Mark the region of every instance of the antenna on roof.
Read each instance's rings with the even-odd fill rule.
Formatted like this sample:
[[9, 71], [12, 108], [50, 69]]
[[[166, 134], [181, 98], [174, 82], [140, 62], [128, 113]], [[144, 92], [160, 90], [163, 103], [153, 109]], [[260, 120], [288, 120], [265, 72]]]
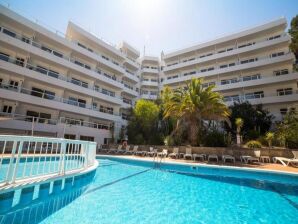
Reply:
[[144, 44], [143, 55], [144, 57], [145, 55], [145, 46]]

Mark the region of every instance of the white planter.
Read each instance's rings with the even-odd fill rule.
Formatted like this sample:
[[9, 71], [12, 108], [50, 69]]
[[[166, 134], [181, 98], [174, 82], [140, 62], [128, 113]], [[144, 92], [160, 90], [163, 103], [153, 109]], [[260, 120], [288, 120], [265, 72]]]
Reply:
[[259, 149], [255, 149], [253, 150], [254, 154], [255, 157], [260, 157], [261, 154], [261, 150]]

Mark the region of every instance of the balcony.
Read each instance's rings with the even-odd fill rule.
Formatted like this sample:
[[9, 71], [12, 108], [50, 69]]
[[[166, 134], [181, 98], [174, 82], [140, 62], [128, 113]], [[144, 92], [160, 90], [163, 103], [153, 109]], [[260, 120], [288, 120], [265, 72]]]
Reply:
[[274, 76], [274, 75], [267, 77], [262, 77], [261, 75], [259, 79], [245, 81], [241, 78], [237, 79], [238, 80], [234, 83], [227, 84], [223, 85], [219, 82], [214, 82], [215, 86], [214, 91], [222, 91], [240, 88], [263, 85], [275, 83], [279, 83], [298, 80], [298, 73], [292, 73], [283, 75], [278, 76]]
[[[113, 85], [118, 88], [123, 88], [120, 82], [110, 77], [104, 76], [104, 74], [100, 71], [98, 69], [92, 68], [88, 65], [81, 62], [74, 58], [67, 56], [61, 52], [51, 49], [39, 43], [33, 41], [33, 40], [18, 34], [14, 33], [16, 35], [8, 35], [2, 31], [4, 31], [7, 29], [0, 26], [0, 39], [10, 45], [12, 44], [17, 47], [25, 51], [28, 51], [33, 54], [47, 59], [64, 67], [66, 66], [79, 72], [91, 76], [92, 78], [99, 79], [104, 82], [110, 85]], [[122, 67], [121, 73], [124, 73], [124, 69]], [[90, 53], [87, 49], [86, 51]], [[77, 47], [79, 46], [74, 45]]]
[[251, 68], [264, 66], [268, 65], [285, 61], [293, 61], [294, 59], [294, 55], [290, 52], [289, 52], [277, 57], [265, 56], [257, 58], [255, 61], [246, 63], [242, 63], [239, 61], [229, 64], [233, 64], [232, 66], [224, 67], [225, 68], [220, 68], [220, 66], [212, 67], [212, 69], [202, 69], [197, 71], [192, 75], [185, 76], [182, 74], [177, 74], [173, 76], [167, 77], [167, 79], [162, 83], [166, 84], [170, 84], [180, 82], [184, 82], [194, 77], [194, 78], [198, 78], [212, 76], [230, 72], [234, 72], [239, 70], [243, 70]]
[[139, 78], [136, 76], [137, 75], [133, 73], [126, 69], [124, 73], [124, 76], [134, 82], [137, 83], [139, 82]]
[[141, 73], [149, 73], [158, 74], [159, 72], [158, 68], [154, 67], [142, 67], [141, 71], [143, 72]]
[[286, 34], [282, 34], [279, 38], [271, 39], [266, 39], [244, 47], [239, 46], [232, 49], [229, 49], [225, 51], [214, 53], [214, 52], [203, 57], [204, 56], [199, 56], [188, 59], [186, 59], [182, 61], [173, 63], [165, 67], [164, 67], [163, 71], [166, 72], [184, 67], [193, 65], [213, 60], [243, 53], [259, 49], [268, 47], [274, 45], [280, 44], [284, 42], [289, 42], [291, 38]]
[[158, 92], [149, 92], [151, 93], [147, 92], [143, 92], [141, 95], [142, 100], [143, 99], [152, 100], [156, 100], [158, 98], [157, 93]]
[[32, 127], [34, 132], [45, 132], [50, 133], [54, 136], [60, 137], [64, 136], [65, 132], [69, 134], [77, 134], [79, 129], [80, 135], [92, 136], [96, 136], [100, 134], [104, 136], [110, 136], [109, 125], [98, 122], [98, 123], [94, 122], [90, 122], [72, 119], [61, 117], [57, 120], [53, 119], [47, 119], [18, 114], [0, 113], [2, 120], [0, 123], [0, 128], [10, 130], [8, 129], [16, 130], [20, 130], [28, 132], [32, 132]]
[[143, 81], [142, 79], [141, 85], [144, 86], [151, 86], [158, 87], [159, 85], [159, 84], [157, 79], [153, 79], [149, 80], [150, 79], [144, 79]]
[[85, 115], [104, 119], [107, 120], [119, 120], [120, 118], [119, 114], [113, 112], [107, 111], [102, 110], [92, 105], [81, 102], [63, 98], [50, 94], [48, 94], [27, 89], [20, 87], [13, 87], [8, 84], [1, 83], [0, 88], [0, 94], [3, 98], [16, 101], [24, 102], [30, 104], [52, 108], [56, 110], [58, 108], [61, 110]]
[[[18, 60], [0, 53], [0, 63], [1, 67], [9, 71], [23, 75], [30, 78], [44, 82], [50, 83], [57, 86], [62, 88], [66, 88], [80, 93], [84, 92], [86, 94], [93, 97], [96, 97], [103, 100], [107, 100], [116, 104], [121, 105], [122, 99], [118, 96], [107, 94], [103, 89], [96, 86], [93, 86], [79, 80], [76, 80], [69, 78], [65, 75], [54, 71], [49, 68], [38, 66]], [[43, 76], [39, 75], [42, 74]]]
[[226, 99], [225, 101], [228, 106], [230, 106], [234, 104], [234, 102], [242, 102], [247, 101], [251, 103], [252, 105], [263, 104], [271, 104], [280, 103], [293, 102], [297, 102], [298, 96], [298, 91], [294, 92], [291, 93], [293, 94], [285, 95], [271, 95], [257, 94], [246, 96], [248, 95], [237, 95], [224, 98]]

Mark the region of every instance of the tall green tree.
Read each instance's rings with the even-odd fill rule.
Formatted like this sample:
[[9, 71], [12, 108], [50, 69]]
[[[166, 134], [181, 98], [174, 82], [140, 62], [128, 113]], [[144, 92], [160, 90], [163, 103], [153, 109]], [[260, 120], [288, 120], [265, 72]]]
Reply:
[[291, 51], [295, 54], [296, 60], [298, 60], [298, 15], [296, 15], [291, 21], [291, 23], [289, 31], [288, 31], [291, 36], [291, 42], [290, 47]]
[[272, 124], [272, 121], [274, 116], [269, 113], [268, 111], [263, 109], [262, 105], [258, 105], [254, 107], [248, 102], [236, 102], [231, 106], [230, 107], [231, 113], [230, 118], [232, 125], [231, 127], [226, 125], [225, 127], [227, 131], [236, 134], [235, 130], [237, 130], [237, 126], [235, 122], [237, 118], [242, 118], [243, 120], [243, 126], [241, 129], [241, 134], [243, 135], [244, 139], [254, 139], [258, 137], [260, 135], [264, 135], [270, 128]]
[[162, 144], [163, 141], [162, 136], [159, 130], [159, 116], [160, 110], [158, 106], [155, 102], [147, 100], [142, 99], [137, 101], [134, 109], [133, 109], [131, 117], [127, 127], [127, 131], [128, 139], [129, 143], [138, 144]]
[[229, 122], [229, 110], [225, 104], [221, 95], [217, 92], [213, 91], [214, 86], [210, 86], [206, 88], [202, 88], [202, 79], [192, 79], [184, 89], [180, 88], [172, 91], [169, 91], [166, 97], [164, 108], [164, 119], [171, 117], [177, 120], [176, 127], [173, 132], [177, 132], [181, 129], [188, 129], [188, 134], [189, 140], [191, 145], [197, 145], [198, 141], [199, 132], [201, 131], [204, 124], [203, 120], [224, 120]]

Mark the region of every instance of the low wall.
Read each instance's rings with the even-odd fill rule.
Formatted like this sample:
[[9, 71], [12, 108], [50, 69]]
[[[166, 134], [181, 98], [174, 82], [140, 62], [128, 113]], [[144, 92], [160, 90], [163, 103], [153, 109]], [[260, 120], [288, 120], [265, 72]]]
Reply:
[[[253, 156], [254, 154], [253, 149], [243, 148], [219, 147], [191, 147], [192, 149], [192, 153], [203, 154], [215, 154], [220, 156], [225, 154], [232, 155], [238, 158], [242, 155], [248, 155]], [[293, 151], [298, 151], [298, 149], [290, 150], [292, 149], [274, 148], [262, 148], [261, 151], [261, 156], [278, 157], [282, 157], [293, 158], [292, 150]], [[163, 146], [159, 146], [139, 145], [138, 150], [139, 151], [149, 151], [149, 147], [153, 147], [159, 151], [163, 149], [168, 149], [169, 153], [171, 153], [172, 152], [174, 147]], [[179, 152], [184, 153], [187, 146], [177, 146], [175, 147], [179, 148]], [[110, 145], [109, 149], [110, 148], [118, 148], [118, 146], [116, 145]], [[132, 150], [133, 145], [130, 145], [130, 150]]]

